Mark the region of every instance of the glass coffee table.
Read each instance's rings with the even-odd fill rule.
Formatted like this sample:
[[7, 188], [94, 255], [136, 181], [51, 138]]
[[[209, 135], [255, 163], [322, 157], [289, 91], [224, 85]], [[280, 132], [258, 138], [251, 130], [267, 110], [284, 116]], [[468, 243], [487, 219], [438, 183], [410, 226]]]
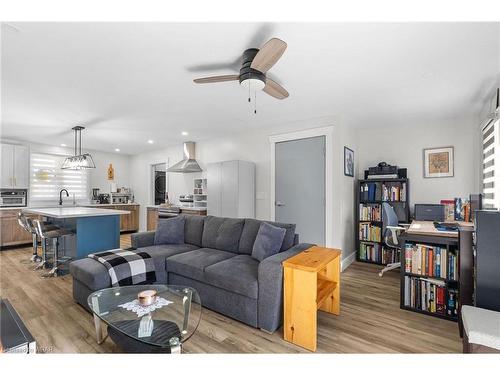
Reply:
[[[155, 285], [142, 285], [115, 287], [99, 290], [89, 295], [87, 302], [94, 316], [97, 341], [100, 345], [109, 335], [117, 345], [126, 351], [143, 353], [160, 352], [180, 353], [182, 344], [194, 334], [200, 322], [202, 309], [200, 298], [195, 289], [183, 286], [154, 284]], [[156, 300], [148, 306], [139, 305], [138, 294], [147, 290], [156, 290]], [[101, 321], [107, 324], [107, 336], [102, 335]]]

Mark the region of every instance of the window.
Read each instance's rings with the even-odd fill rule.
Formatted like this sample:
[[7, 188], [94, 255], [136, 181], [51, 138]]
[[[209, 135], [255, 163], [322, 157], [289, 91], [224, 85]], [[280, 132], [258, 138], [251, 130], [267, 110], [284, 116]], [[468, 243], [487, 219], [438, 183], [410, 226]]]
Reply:
[[31, 153], [30, 196], [30, 201], [47, 201], [59, 199], [59, 191], [64, 188], [67, 189], [71, 197], [75, 194], [75, 199], [88, 199], [88, 174], [87, 170], [75, 170], [61, 169], [61, 166], [66, 157], [64, 156], [40, 153]]
[[483, 171], [483, 195], [484, 193], [483, 204], [484, 208], [500, 208], [500, 169], [495, 172], [495, 166], [500, 163], [500, 129], [499, 120], [494, 121], [492, 120], [484, 127], [482, 132], [483, 154], [483, 161], [482, 165]]

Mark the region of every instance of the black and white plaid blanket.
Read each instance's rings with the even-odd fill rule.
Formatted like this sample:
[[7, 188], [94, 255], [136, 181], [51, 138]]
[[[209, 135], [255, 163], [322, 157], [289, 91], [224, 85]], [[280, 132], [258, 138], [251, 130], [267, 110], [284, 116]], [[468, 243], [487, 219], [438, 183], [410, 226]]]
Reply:
[[124, 286], [131, 285], [150, 284], [156, 281], [154, 262], [150, 255], [144, 252], [136, 252], [128, 250], [119, 249], [115, 249], [99, 253], [89, 254], [88, 257], [96, 260], [103, 264], [108, 270], [109, 275], [111, 279], [112, 286]]

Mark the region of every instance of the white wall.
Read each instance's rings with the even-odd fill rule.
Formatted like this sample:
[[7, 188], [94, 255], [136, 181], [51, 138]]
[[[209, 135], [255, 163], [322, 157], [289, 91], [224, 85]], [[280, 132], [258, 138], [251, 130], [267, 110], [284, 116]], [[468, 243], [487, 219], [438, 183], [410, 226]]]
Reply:
[[[479, 157], [477, 127], [474, 119], [460, 119], [453, 121], [439, 121], [423, 124], [402, 125], [398, 127], [369, 129], [357, 129], [359, 151], [357, 154], [359, 178], [363, 178], [363, 171], [371, 166], [375, 166], [378, 162], [383, 161], [401, 168], [407, 168], [410, 181], [410, 202], [412, 207], [415, 203], [439, 203], [441, 199], [448, 199], [458, 197], [468, 197], [470, 193], [479, 193], [479, 185], [478, 176], [476, 171]], [[423, 149], [442, 146], [454, 146], [454, 177], [444, 178], [423, 178]]]

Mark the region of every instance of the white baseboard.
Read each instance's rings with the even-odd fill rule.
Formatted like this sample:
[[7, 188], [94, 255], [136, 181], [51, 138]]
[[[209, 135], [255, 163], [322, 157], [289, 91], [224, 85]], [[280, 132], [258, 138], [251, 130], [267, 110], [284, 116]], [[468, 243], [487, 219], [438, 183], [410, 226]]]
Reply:
[[342, 272], [350, 266], [355, 260], [356, 256], [356, 252], [352, 252], [351, 254], [341, 261], [341, 272]]

